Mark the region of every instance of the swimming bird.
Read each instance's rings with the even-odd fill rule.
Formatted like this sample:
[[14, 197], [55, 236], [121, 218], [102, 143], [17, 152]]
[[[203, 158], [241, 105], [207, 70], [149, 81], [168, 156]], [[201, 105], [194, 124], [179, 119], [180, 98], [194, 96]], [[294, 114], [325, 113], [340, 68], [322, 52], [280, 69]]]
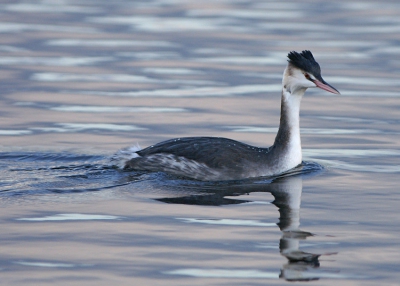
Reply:
[[300, 53], [293, 51], [288, 54], [288, 63], [283, 75], [282, 86], [280, 126], [273, 145], [267, 148], [262, 148], [249, 145], [231, 139], [215, 137], [185, 137], [168, 140], [143, 149], [135, 147], [120, 150], [111, 160], [123, 168], [140, 171], [157, 172], [164, 172], [182, 177], [205, 181], [215, 181], [234, 180], [264, 176], [274, 176], [285, 172], [301, 164], [302, 160], [299, 119], [300, 105], [301, 100], [307, 88], [317, 87], [335, 94], [340, 94], [338, 90], [325, 82], [321, 75], [321, 69], [310, 51], [306, 50]]

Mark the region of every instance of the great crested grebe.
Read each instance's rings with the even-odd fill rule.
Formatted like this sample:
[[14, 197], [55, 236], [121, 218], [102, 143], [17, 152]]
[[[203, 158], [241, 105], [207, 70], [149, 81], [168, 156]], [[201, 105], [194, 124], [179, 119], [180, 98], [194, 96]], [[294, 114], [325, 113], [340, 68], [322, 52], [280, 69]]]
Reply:
[[299, 120], [300, 102], [307, 88], [316, 87], [338, 95], [339, 91], [324, 81], [321, 75], [320, 67], [310, 51], [306, 50], [299, 53], [293, 51], [288, 54], [288, 64], [283, 75], [282, 85], [281, 112], [279, 129], [273, 145], [268, 148], [255, 147], [230, 139], [215, 137], [185, 137], [168, 140], [143, 149], [132, 147], [120, 150], [112, 159], [112, 163], [126, 169], [154, 172], [164, 172], [175, 175], [205, 181], [211, 181], [234, 180], [254, 177], [278, 175], [291, 169], [301, 164], [302, 160]]

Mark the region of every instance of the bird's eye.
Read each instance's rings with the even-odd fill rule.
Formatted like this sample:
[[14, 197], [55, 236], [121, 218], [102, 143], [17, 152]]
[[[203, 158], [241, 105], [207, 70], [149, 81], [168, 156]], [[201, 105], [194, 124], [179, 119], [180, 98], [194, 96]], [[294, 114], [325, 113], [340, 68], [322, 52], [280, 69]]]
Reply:
[[308, 73], [304, 73], [305, 78], [310, 81], [313, 82], [315, 81], [314, 77], [311, 77]]

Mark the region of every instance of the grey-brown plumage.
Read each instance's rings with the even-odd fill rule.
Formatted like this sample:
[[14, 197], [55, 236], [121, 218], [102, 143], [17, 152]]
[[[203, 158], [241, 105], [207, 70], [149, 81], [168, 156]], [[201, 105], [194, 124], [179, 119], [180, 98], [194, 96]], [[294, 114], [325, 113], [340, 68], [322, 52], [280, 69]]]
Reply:
[[303, 51], [302, 53], [290, 52], [288, 56], [289, 60], [283, 76], [280, 127], [274, 143], [270, 148], [261, 148], [252, 146], [230, 139], [215, 137], [190, 137], [173, 139], [159, 143], [141, 150], [136, 149], [128, 152], [124, 150], [114, 156], [114, 161], [121, 161], [123, 167], [135, 170], [156, 172], [161, 171], [180, 176], [207, 181], [244, 179], [244, 178], [277, 175], [293, 168], [300, 164], [302, 159], [299, 122], [300, 100], [308, 87], [318, 87], [333, 93], [340, 93], [322, 79], [319, 66], [310, 51]]
[[162, 171], [173, 174], [201, 180], [229, 180], [260, 176], [262, 172], [259, 168], [271, 155], [270, 148], [260, 148], [252, 146], [230, 139], [215, 137], [187, 137], [168, 140], [135, 152], [139, 156], [127, 162], [126, 167], [138, 170], [157, 171]]

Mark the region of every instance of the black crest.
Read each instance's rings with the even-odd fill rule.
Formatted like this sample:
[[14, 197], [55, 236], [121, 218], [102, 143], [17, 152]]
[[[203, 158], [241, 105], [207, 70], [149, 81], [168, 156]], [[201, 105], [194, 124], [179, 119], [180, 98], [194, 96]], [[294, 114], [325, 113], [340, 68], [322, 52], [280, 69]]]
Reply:
[[294, 52], [296, 51], [291, 51], [288, 55], [288, 62], [292, 64], [298, 68], [304, 71], [312, 74], [316, 76], [320, 75], [321, 72], [319, 64], [316, 62], [312, 54], [309, 50], [305, 50], [300, 53]]

